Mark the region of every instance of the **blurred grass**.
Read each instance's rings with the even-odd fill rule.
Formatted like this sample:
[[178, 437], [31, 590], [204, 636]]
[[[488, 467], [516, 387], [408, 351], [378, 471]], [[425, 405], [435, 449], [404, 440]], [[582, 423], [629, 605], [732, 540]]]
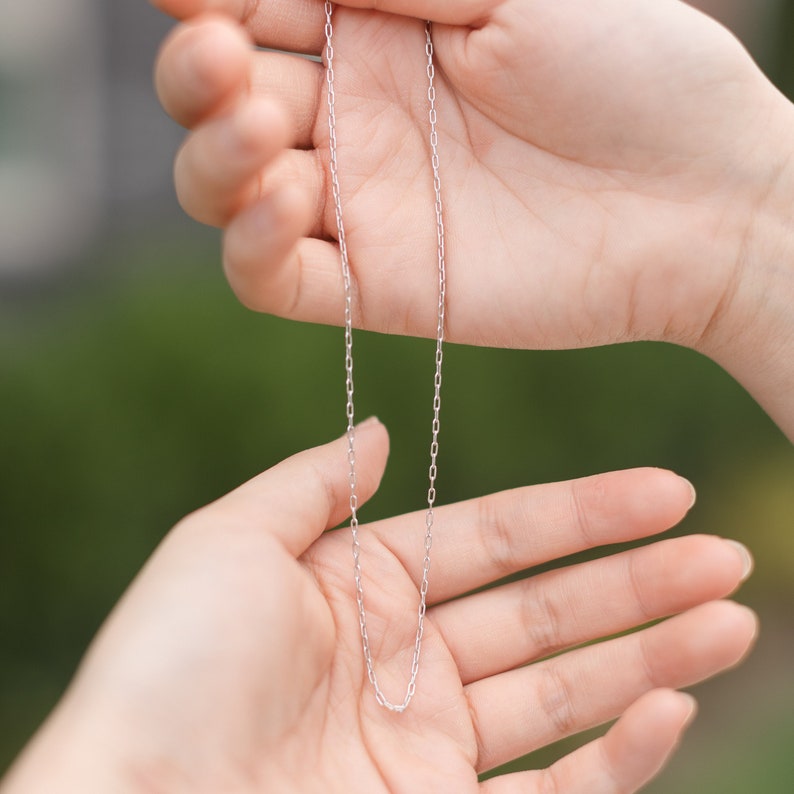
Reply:
[[[327, 440], [345, 430], [342, 343], [339, 329], [297, 324], [247, 312], [236, 303], [218, 270], [216, 246], [201, 235], [195, 241], [128, 242], [98, 251], [97, 266], [121, 275], [5, 307], [0, 324], [0, 632], [0, 768], [9, 761], [56, 700], [101, 620], [167, 529], [183, 515], [295, 451]], [[743, 538], [757, 554], [759, 573], [745, 595], [776, 626], [742, 672], [698, 690], [707, 701], [689, 754], [683, 762], [653, 792], [790, 792], [794, 697], [790, 647], [794, 559], [794, 459], [789, 445], [743, 390], [712, 363], [691, 352], [655, 343], [594, 350], [547, 353], [447, 348], [439, 486], [440, 500], [447, 502], [513, 486], [638, 465], [667, 466], [691, 478], [699, 487], [700, 503], [681, 531], [706, 531]], [[424, 495], [432, 378], [432, 342], [358, 333], [356, 342], [358, 416], [377, 413], [393, 431], [391, 463], [381, 491], [362, 513], [362, 520], [422, 507]], [[748, 703], [733, 693], [748, 691], [760, 670], [764, 678], [763, 695]], [[524, 762], [543, 764], [573, 744], [569, 742]], [[737, 732], [719, 740], [724, 720], [737, 724]]]

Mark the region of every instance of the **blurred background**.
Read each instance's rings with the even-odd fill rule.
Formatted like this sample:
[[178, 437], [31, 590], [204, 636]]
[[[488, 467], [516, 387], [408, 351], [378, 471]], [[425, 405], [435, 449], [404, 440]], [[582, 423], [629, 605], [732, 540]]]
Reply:
[[[58, 698], [100, 622], [167, 529], [182, 516], [295, 451], [328, 440], [345, 429], [341, 332], [251, 314], [236, 304], [220, 272], [218, 235], [183, 218], [172, 193], [170, 168], [182, 132], [159, 110], [150, 84], [151, 63], [170, 22], [143, 2], [87, 0], [0, 0], [0, 369], [0, 770], [4, 769]], [[447, 348], [440, 489], [445, 502], [509, 487], [646, 464], [673, 468], [697, 484], [700, 502], [678, 532], [705, 532], [738, 538], [751, 547], [757, 559], [757, 573], [738, 598], [757, 609], [764, 624], [758, 648], [742, 668], [695, 690], [702, 710], [673, 766], [648, 790], [657, 794], [789, 794], [794, 788], [794, 460], [791, 447], [742, 389], [712, 363], [689, 351], [654, 343], [587, 351], [547, 353]], [[394, 432], [390, 469], [367, 519], [419, 508], [424, 494], [433, 343], [360, 334], [357, 339], [358, 415], [378, 414]], [[794, 3], [790, 0], [716, 0], [696, 3], [731, 26], [781, 89], [794, 96]], [[570, 742], [523, 761], [541, 765], [570, 748]]]

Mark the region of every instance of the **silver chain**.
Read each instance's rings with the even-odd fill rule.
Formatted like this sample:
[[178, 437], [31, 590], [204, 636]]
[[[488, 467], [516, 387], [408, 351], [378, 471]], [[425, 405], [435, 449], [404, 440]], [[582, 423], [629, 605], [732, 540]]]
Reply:
[[333, 2], [325, 1], [326, 72], [330, 162], [330, 175], [334, 202], [344, 288], [344, 322], [347, 429], [350, 497], [349, 501], [356, 594], [362, 646], [369, 680], [373, 686], [377, 702], [387, 709], [398, 713], [405, 711], [415, 693], [424, 629], [433, 537], [434, 506], [436, 498], [437, 461], [439, 446], [441, 392], [446, 295], [445, 238], [438, 147], [434, 55], [431, 22], [426, 22], [425, 28], [428, 88], [427, 97], [429, 108], [429, 138], [435, 198], [435, 214], [437, 238], [438, 299], [432, 432], [425, 523], [424, 554], [417, 616], [418, 620], [409, 682], [403, 701], [398, 704], [391, 702], [380, 688], [371, 652], [363, 590], [356, 473], [351, 274], [344, 227], [341, 194], [338, 173], [334, 53]]

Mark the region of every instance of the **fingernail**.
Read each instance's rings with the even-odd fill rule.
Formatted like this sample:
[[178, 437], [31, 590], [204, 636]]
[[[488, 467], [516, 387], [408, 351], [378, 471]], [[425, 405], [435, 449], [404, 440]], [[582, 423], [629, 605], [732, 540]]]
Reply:
[[362, 421], [362, 422], [357, 425], [357, 429], [359, 430], [371, 427], [382, 423], [377, 416], [372, 416]]
[[747, 580], [753, 572], [754, 566], [754, 560], [748, 548], [743, 544], [737, 541], [730, 539], [726, 539], [726, 542], [732, 546], [740, 555], [742, 562], [742, 570], [741, 581], [743, 582]]
[[751, 608], [741, 604], [737, 604], [745, 613], [752, 623], [751, 646], [757, 639], [760, 632], [760, 622], [757, 614]]
[[695, 505], [697, 498], [697, 493], [695, 488], [693, 484], [687, 479], [683, 477], [680, 477], [681, 481], [686, 484], [689, 489], [691, 493], [691, 498], [690, 503], [688, 509], [691, 509]]
[[684, 695], [690, 703], [690, 710], [684, 722], [684, 729], [688, 728], [694, 721], [698, 712], [698, 704], [694, 697], [693, 697], [687, 693], [680, 693]]

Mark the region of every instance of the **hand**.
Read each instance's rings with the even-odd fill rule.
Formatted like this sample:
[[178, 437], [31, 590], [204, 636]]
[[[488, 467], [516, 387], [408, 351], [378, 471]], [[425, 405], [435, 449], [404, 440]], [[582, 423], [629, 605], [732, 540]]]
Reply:
[[[448, 240], [448, 338], [458, 342], [515, 347], [573, 347], [640, 339], [664, 340], [696, 347], [729, 368], [794, 438], [794, 323], [789, 309], [794, 298], [794, 254], [788, 217], [794, 186], [789, 163], [793, 111], [726, 29], [678, 0], [457, 0], [348, 0], [336, 13], [340, 169], [356, 295], [356, 324], [377, 331], [432, 336], [435, 332], [435, 230], [426, 123], [423, 24], [400, 14], [433, 19], [437, 60], [442, 172]], [[180, 121], [194, 128], [175, 166], [179, 195], [188, 212], [205, 222], [226, 226], [225, 259], [229, 280], [244, 303], [261, 310], [304, 320], [339, 323], [343, 315], [335, 221], [327, 180], [327, 119], [322, 65], [290, 56], [251, 50], [249, 34], [258, 45], [319, 55], [324, 47], [323, 1], [281, 0], [245, 4], [231, 0], [156, 0], [158, 7], [188, 20], [162, 49], [157, 82], [164, 106]], [[239, 18], [245, 5], [245, 27], [198, 13], [209, 8]]]
[[[599, 794], [635, 791], [661, 768], [693, 711], [690, 697], [662, 688], [686, 686], [733, 665], [747, 652], [755, 633], [755, 617], [745, 608], [719, 599], [734, 590], [749, 571], [749, 560], [742, 548], [716, 537], [683, 537], [551, 571], [475, 594], [463, 594], [507, 575], [581, 550], [651, 536], [680, 520], [692, 501], [691, 485], [669, 472], [649, 469], [614, 473], [568, 483], [521, 489], [438, 509], [425, 637], [416, 697], [400, 716], [377, 705], [363, 666], [348, 529], [325, 532], [347, 516], [346, 440], [340, 440], [289, 459], [181, 523], [166, 539], [100, 632], [66, 697], [11, 773], [2, 794], [34, 791], [139, 793], [216, 792], [547, 792]], [[400, 699], [409, 673], [425, 525], [421, 513], [362, 526], [364, 584], [374, 659], [386, 692]], [[623, 714], [606, 736], [572, 753], [547, 770], [497, 777], [479, 786], [476, 773]], [[370, 421], [358, 428], [361, 500], [374, 493], [385, 465], [388, 443], [382, 424]], [[632, 634], [578, 647], [674, 613], [682, 614]]]

